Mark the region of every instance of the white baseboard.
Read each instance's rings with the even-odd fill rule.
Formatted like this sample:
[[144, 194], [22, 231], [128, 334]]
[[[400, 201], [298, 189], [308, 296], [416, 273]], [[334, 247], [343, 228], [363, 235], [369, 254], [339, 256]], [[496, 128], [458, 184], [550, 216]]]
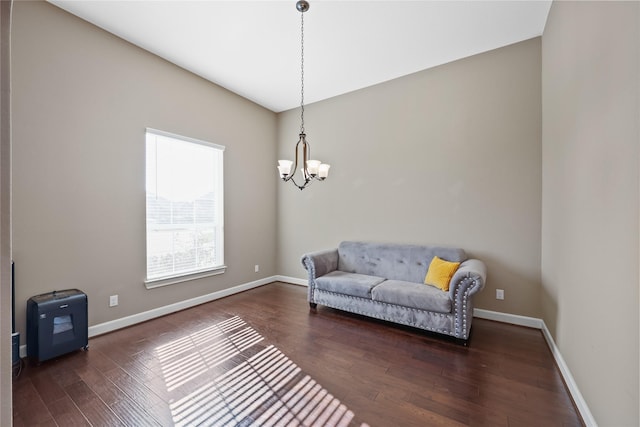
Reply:
[[587, 427], [597, 427], [597, 423], [581, 393], [572, 375], [561, 354], [559, 349], [556, 345], [554, 340], [544, 321], [542, 321], [542, 332], [552, 353], [563, 378], [582, 417], [584, 422]]
[[474, 317], [506, 323], [534, 328], [538, 329], [542, 329], [543, 322], [542, 319], [499, 312], [482, 309], [474, 308]]
[[276, 276], [272, 276], [266, 278], [236, 286], [187, 300], [179, 302], [122, 318], [89, 327], [88, 336], [92, 337], [106, 333], [169, 314], [192, 307], [218, 299], [251, 289], [270, 283], [276, 280]]
[[[88, 334], [90, 338], [99, 335], [113, 331], [175, 312], [251, 289], [277, 281], [303, 286], [308, 286], [307, 280], [288, 276], [276, 275], [262, 279], [172, 304], [89, 327]], [[474, 317], [522, 326], [540, 329], [552, 353], [572, 397], [587, 427], [598, 427], [596, 422], [574, 379], [547, 327], [542, 319], [474, 308]], [[26, 345], [22, 345], [20, 349], [20, 358], [27, 357]]]
[[529, 327], [541, 330], [570, 393], [584, 422], [587, 427], [597, 427], [597, 424], [574, 379], [545, 323], [542, 319], [516, 315], [474, 308], [474, 317]]
[[308, 285], [308, 280], [306, 279], [301, 279], [288, 276], [278, 275], [276, 275], [274, 280], [288, 283], [307, 287]]

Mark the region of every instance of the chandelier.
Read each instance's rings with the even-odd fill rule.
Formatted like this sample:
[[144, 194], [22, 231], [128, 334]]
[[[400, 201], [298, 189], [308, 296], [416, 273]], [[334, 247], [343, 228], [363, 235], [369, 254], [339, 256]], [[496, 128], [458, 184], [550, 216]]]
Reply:
[[[299, 139], [295, 147], [295, 161], [285, 160], [278, 160], [278, 167], [279, 174], [283, 181], [290, 181], [298, 188], [302, 190], [315, 180], [323, 181], [327, 178], [330, 165], [325, 164], [318, 160], [310, 160], [311, 148], [306, 139], [304, 124], [304, 14], [309, 8], [309, 3], [304, 0], [299, 0], [296, 4], [296, 8], [301, 14], [301, 121]], [[299, 157], [302, 159], [300, 183], [298, 183], [294, 177], [298, 168], [298, 163]]]

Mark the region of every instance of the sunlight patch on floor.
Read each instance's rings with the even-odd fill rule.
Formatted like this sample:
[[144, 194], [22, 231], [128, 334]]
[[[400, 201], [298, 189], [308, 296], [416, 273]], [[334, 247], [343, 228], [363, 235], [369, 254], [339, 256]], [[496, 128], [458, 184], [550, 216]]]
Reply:
[[[172, 391], [189, 382], [213, 368], [238, 355], [243, 351], [263, 340], [263, 337], [236, 316], [228, 320], [204, 329], [186, 337], [178, 339], [156, 348], [156, 353], [160, 361], [168, 391]], [[246, 327], [232, 334], [227, 333], [242, 326]]]
[[[310, 377], [276, 347], [269, 345], [256, 353], [252, 348], [264, 340], [262, 336], [237, 316], [158, 347], [156, 353], [161, 365], [167, 389], [172, 395], [170, 410], [176, 426], [326, 426], [341, 427], [350, 426], [355, 414]], [[211, 380], [199, 385], [196, 379], [206, 373]], [[220, 368], [222, 364], [231, 360], [231, 365], [225, 369]], [[220, 369], [221, 373], [216, 377], [212, 369]]]

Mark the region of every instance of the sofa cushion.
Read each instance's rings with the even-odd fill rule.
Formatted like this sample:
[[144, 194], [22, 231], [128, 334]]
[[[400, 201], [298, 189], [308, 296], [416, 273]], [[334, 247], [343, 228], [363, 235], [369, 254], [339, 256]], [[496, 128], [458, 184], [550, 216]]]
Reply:
[[450, 262], [442, 259], [437, 256], [435, 256], [431, 262], [424, 281], [425, 284], [434, 286], [444, 291], [449, 291], [449, 287], [451, 279], [457, 270], [461, 262]]
[[452, 304], [448, 294], [432, 286], [410, 282], [394, 280], [387, 280], [376, 286], [371, 292], [371, 298], [376, 301], [408, 307], [443, 313], [450, 313], [452, 308]]
[[430, 263], [435, 256], [454, 262], [464, 262], [467, 258], [463, 249], [431, 246], [358, 242], [345, 241], [340, 243], [338, 250], [338, 269], [345, 272], [362, 274], [382, 277], [389, 279], [413, 282], [423, 284]]
[[337, 270], [315, 279], [317, 288], [322, 290], [366, 298], [371, 298], [371, 289], [385, 280], [384, 278], [380, 277], [351, 273], [349, 273]]

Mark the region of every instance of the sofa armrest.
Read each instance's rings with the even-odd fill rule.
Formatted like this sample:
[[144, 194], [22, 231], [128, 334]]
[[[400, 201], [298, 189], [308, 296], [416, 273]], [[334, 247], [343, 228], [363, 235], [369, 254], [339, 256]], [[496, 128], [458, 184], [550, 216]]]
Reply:
[[301, 261], [304, 267], [308, 272], [308, 300], [312, 307], [315, 307], [315, 292], [316, 284], [315, 279], [338, 269], [338, 249], [331, 249], [307, 254], [303, 255]]
[[338, 249], [331, 249], [307, 254], [303, 255], [301, 261], [304, 267], [308, 271], [309, 277], [309, 286], [315, 278], [320, 277], [332, 271], [337, 270], [338, 264]]
[[473, 316], [473, 305], [472, 296], [482, 290], [485, 286], [486, 274], [486, 266], [482, 261], [475, 259], [469, 259], [462, 263], [452, 278], [450, 285], [449, 294], [453, 304], [454, 323], [454, 333], [457, 338], [465, 340], [468, 339], [471, 326], [471, 320]]
[[463, 286], [467, 296], [471, 296], [482, 290], [484, 288], [486, 277], [486, 266], [482, 261], [475, 259], [468, 259], [460, 264], [450, 283], [449, 295], [452, 300], [456, 300], [456, 294], [461, 290], [460, 287]]

